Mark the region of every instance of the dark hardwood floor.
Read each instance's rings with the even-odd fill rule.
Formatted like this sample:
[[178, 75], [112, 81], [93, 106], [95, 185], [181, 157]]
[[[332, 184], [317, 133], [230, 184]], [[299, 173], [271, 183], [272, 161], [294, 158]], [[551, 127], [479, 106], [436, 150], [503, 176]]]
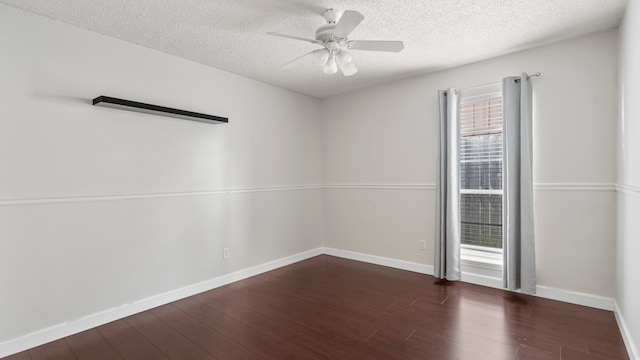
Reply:
[[430, 276], [323, 255], [113, 322], [6, 358], [11, 360], [70, 359], [120, 359], [143, 360], [150, 359], [418, 359], [628, 359], [613, 313], [585, 307], [468, 284], [437, 281]]

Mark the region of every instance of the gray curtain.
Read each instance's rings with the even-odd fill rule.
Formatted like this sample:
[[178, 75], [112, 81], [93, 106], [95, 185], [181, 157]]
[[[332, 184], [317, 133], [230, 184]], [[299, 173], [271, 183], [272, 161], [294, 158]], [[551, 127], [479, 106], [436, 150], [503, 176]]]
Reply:
[[504, 255], [504, 287], [510, 290], [520, 290], [525, 293], [535, 293], [536, 287], [535, 253], [534, 248], [533, 191], [532, 172], [533, 165], [532, 140], [532, 93], [531, 82], [524, 72], [520, 77], [508, 77], [503, 79], [503, 115], [504, 167], [503, 247]]
[[460, 236], [459, 213], [459, 172], [458, 163], [459, 141], [458, 117], [459, 101], [459, 93], [457, 89], [439, 90], [440, 113], [437, 174], [436, 185], [436, 227], [434, 276], [441, 279], [454, 280], [460, 280]]

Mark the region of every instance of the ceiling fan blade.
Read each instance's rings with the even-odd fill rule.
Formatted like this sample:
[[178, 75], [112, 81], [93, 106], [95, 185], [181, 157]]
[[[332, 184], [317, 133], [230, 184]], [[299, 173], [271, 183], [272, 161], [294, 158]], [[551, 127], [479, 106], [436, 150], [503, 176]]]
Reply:
[[358, 70], [352, 60], [351, 54], [343, 50], [336, 56], [336, 62], [339, 69], [340, 69], [344, 76], [350, 76], [355, 74]]
[[355, 50], [377, 51], [392, 52], [399, 52], [404, 49], [404, 45], [402, 41], [379, 41], [375, 40], [371, 41], [367, 40], [355, 40], [348, 42], [348, 48]]
[[342, 15], [336, 26], [334, 30], [334, 35], [339, 38], [345, 38], [356, 28], [359, 23], [363, 21], [364, 17], [361, 13], [351, 10], [346, 10]]
[[317, 40], [299, 37], [290, 35], [273, 32], [267, 32], [268, 35], [285, 38], [291, 39], [304, 41], [312, 43], [321, 44], [321, 42]]
[[[324, 64], [329, 55], [328, 50], [324, 48], [322, 49], [318, 49], [310, 52], [301, 56], [282, 66], [283, 69], [290, 69], [294, 67], [302, 62], [307, 59], [313, 58], [317, 60], [316, 62], [320, 65]], [[325, 57], [326, 54], [326, 59]]]

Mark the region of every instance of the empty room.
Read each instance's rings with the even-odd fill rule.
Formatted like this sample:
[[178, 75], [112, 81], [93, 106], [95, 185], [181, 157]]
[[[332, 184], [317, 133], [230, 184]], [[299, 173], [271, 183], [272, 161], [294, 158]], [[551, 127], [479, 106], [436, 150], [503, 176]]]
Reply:
[[10, 360], [69, 359], [401, 359], [640, 359], [640, 5], [637, 0], [433, 1], [139, 0], [0, 0], [0, 358]]

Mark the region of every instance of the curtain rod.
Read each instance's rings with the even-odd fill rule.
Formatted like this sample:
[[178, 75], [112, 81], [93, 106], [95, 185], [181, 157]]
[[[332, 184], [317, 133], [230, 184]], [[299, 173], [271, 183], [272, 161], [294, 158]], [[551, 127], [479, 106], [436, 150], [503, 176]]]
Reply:
[[540, 71], [539, 73], [538, 71], [537, 73], [530, 75], [527, 76], [527, 79], [529, 79], [533, 77], [540, 77], [541, 75]]
[[[527, 80], [531, 79], [533, 77], [540, 77], [542, 73], [538, 72], [531, 75], [527, 75]], [[517, 83], [520, 82], [521, 78], [520, 77], [516, 77], [514, 81]]]
[[[462, 90], [473, 89], [477, 88], [493, 86], [500, 84], [502, 83], [499, 81], [497, 82], [475, 86], [464, 88], [459, 89]], [[527, 75], [527, 79], [531, 79], [533, 77], [541, 77], [541, 73], [539, 72], [529, 75]], [[516, 81], [519, 81], [519, 77], [518, 78], [517, 76]]]
[[[462, 90], [464, 91], [470, 89], [474, 89], [478, 88], [485, 87], [500, 85], [501, 84], [501, 80], [497, 82], [469, 87], [465, 88], [461, 88], [458, 90]], [[539, 72], [529, 75], [527, 75], [527, 79], [531, 79], [533, 77], [541, 77], [541, 73]], [[518, 82], [519, 82], [520, 78], [518, 76], [515, 81]]]

